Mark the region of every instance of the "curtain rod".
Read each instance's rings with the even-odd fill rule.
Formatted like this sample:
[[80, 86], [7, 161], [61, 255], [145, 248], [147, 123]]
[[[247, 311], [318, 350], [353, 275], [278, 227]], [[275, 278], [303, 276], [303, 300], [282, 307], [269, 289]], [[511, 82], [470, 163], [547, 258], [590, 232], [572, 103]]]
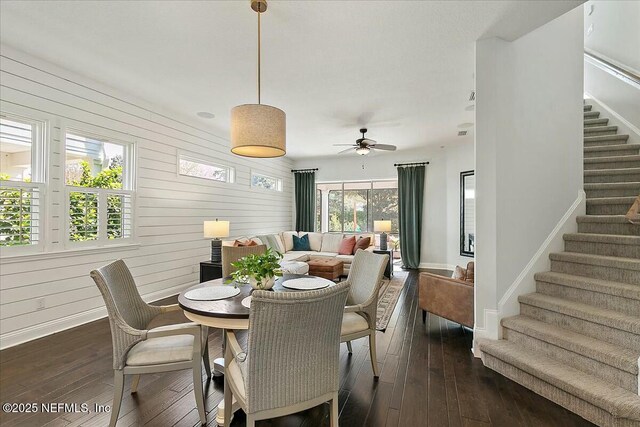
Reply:
[[303, 172], [308, 172], [317, 171], [320, 169], [316, 168], [310, 168], [308, 169], [292, 169], [291, 171], [292, 173]]
[[397, 163], [393, 165], [396, 167], [406, 166], [423, 165], [427, 165], [431, 164], [427, 161], [428, 162], [423, 162], [405, 163]]

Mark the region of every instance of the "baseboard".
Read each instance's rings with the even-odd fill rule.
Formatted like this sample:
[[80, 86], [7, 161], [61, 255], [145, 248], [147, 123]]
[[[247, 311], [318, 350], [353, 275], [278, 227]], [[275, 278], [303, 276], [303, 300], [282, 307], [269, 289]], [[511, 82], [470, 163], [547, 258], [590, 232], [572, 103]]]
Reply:
[[448, 270], [453, 271], [455, 270], [455, 266], [447, 264], [441, 263], [420, 263], [418, 268], [421, 269], [431, 269]]
[[488, 309], [483, 310], [483, 320], [484, 324], [481, 328], [476, 324], [474, 327], [473, 346], [472, 350], [475, 357], [479, 358], [481, 357], [481, 353], [477, 344], [477, 339], [489, 339], [496, 340], [501, 338], [501, 328], [499, 327], [498, 310]]
[[577, 216], [585, 215], [586, 211], [586, 195], [584, 191], [580, 190], [577, 198], [547, 237], [529, 262], [510, 286], [498, 303], [499, 319], [519, 314], [519, 309], [518, 296], [528, 293], [535, 292], [536, 286], [534, 276], [536, 273], [550, 270], [550, 265], [549, 254], [555, 252], [562, 252], [564, 248], [563, 234], [577, 232]]
[[[99, 307], [83, 312], [74, 314], [40, 324], [7, 333], [0, 336], [0, 350], [15, 346], [29, 341], [59, 332], [87, 323], [98, 320], [107, 316], [106, 307]], [[197, 283], [193, 282], [157, 291], [146, 295], [142, 298], [149, 303], [178, 294], [183, 290]]]

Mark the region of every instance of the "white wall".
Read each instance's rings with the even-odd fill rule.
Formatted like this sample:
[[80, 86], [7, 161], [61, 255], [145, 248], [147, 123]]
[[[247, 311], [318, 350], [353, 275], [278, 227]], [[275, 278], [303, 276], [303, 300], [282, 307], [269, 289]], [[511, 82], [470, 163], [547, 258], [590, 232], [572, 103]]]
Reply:
[[400, 151], [392, 153], [378, 153], [361, 157], [348, 154], [335, 157], [295, 160], [294, 168], [320, 168], [316, 173], [317, 182], [387, 179], [397, 179], [397, 172], [394, 163], [429, 161], [426, 171], [422, 231], [421, 268], [445, 268], [450, 269], [457, 264], [465, 265], [471, 258], [459, 257], [459, 175], [461, 171], [474, 169], [473, 146], [469, 140], [443, 148], [433, 147], [420, 150]]
[[636, 74], [640, 74], [640, 1], [597, 1], [591, 0], [584, 5], [584, 46], [588, 49], [592, 50], [612, 61], [629, 69], [634, 70]]
[[[290, 171], [291, 161], [287, 159], [252, 160], [230, 155], [227, 140], [214, 135], [193, 120], [160, 109], [17, 51], [3, 45], [0, 69], [2, 110], [28, 114], [34, 111], [49, 118], [53, 131], [51, 137], [51, 168], [52, 184], [48, 190], [48, 216], [51, 220], [47, 231], [48, 253], [13, 259], [3, 251], [0, 275], [0, 347], [6, 347], [104, 316], [104, 304], [98, 290], [89, 277], [90, 270], [122, 257], [131, 268], [141, 294], [148, 301], [177, 293], [198, 280], [198, 262], [209, 257], [210, 243], [201, 236], [203, 220], [217, 218], [230, 219], [232, 236], [278, 231], [291, 228], [293, 182]], [[135, 216], [137, 245], [124, 248], [66, 252], [64, 229], [64, 201], [61, 195], [64, 154], [60, 131], [67, 123], [100, 134], [118, 135], [125, 140], [134, 140], [137, 146], [137, 196]], [[237, 178], [234, 184], [217, 183], [195, 178], [177, 176], [177, 150], [234, 166]], [[283, 178], [284, 192], [274, 193], [250, 189], [249, 182], [251, 168]], [[45, 309], [36, 310], [37, 300], [43, 298]]]
[[506, 42], [495, 38], [478, 41], [476, 45], [476, 178], [477, 216], [476, 319], [477, 335], [498, 338], [498, 302], [509, 289], [578, 197], [582, 187], [582, 163], [583, 23], [582, 9], [578, 8], [512, 42]]
[[[585, 49], [614, 64], [640, 75], [640, 1], [590, 1], [584, 5], [584, 25]], [[609, 118], [609, 125], [618, 125], [619, 133], [630, 134], [629, 143], [640, 143], [640, 85], [624, 80], [602, 68], [596, 61], [586, 58], [584, 65], [585, 96], [593, 99], [602, 117]]]

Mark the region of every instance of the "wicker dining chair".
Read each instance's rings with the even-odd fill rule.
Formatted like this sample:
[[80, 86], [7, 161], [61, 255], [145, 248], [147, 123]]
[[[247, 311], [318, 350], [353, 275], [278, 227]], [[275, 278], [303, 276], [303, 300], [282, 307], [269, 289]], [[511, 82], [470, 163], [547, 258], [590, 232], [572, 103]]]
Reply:
[[285, 292], [253, 291], [250, 309], [247, 351], [242, 350], [233, 331], [226, 330], [227, 342], [225, 354], [225, 365], [224, 414], [225, 426], [229, 425], [231, 418], [232, 399], [235, 398], [246, 414], [247, 426], [252, 427], [257, 420], [279, 417], [316, 406], [328, 401], [331, 407], [330, 426], [338, 426], [339, 352], [341, 323], [349, 285], [344, 282], [321, 290], [300, 292]]
[[230, 276], [236, 269], [231, 264], [250, 254], [261, 254], [265, 253], [267, 248], [266, 245], [258, 245], [254, 246], [222, 246], [222, 272], [223, 278]]
[[156, 316], [179, 309], [178, 305], [158, 306], [149, 305], [142, 300], [132, 276], [124, 261], [118, 260], [90, 273], [101, 293], [106, 305], [111, 330], [113, 349], [114, 395], [109, 426], [116, 426], [121, 404], [125, 375], [132, 375], [131, 394], [136, 392], [141, 374], [188, 369], [192, 369], [196, 404], [202, 424], [206, 424], [202, 378], [202, 360], [209, 378], [211, 374], [208, 350], [208, 328], [192, 323], [183, 323], [167, 325], [149, 329], [148, 325]]
[[350, 289], [343, 319], [341, 334], [341, 342], [346, 342], [349, 353], [352, 353], [351, 341], [365, 336], [369, 336], [369, 347], [374, 378], [379, 378], [379, 370], [377, 364], [375, 339], [376, 329], [378, 294], [382, 283], [384, 271], [389, 261], [389, 256], [377, 254], [359, 249], [356, 253], [346, 282], [350, 285]]

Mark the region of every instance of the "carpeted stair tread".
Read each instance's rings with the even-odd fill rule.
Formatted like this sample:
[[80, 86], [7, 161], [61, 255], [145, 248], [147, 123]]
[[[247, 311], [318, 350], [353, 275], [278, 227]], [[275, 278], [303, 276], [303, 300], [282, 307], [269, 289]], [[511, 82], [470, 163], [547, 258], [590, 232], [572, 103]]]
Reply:
[[627, 224], [628, 222], [624, 215], [581, 215], [577, 217], [577, 223], [600, 223], [623, 224]]
[[640, 317], [631, 316], [613, 310], [609, 310], [578, 302], [537, 293], [532, 293], [519, 296], [518, 300], [521, 304], [525, 304], [579, 319], [617, 329], [633, 334], [640, 334]]
[[615, 182], [613, 183], [590, 183], [584, 184], [585, 191], [588, 190], [617, 189], [638, 189], [640, 195], [640, 182]]
[[585, 153], [601, 152], [606, 151], [617, 151], [636, 150], [640, 150], [640, 144], [614, 144], [616, 145], [588, 146], [583, 149]]
[[640, 351], [636, 351], [622, 347], [566, 329], [524, 316], [514, 316], [502, 320], [502, 326], [551, 344], [564, 349], [593, 359], [599, 362], [636, 375], [638, 374], [638, 357], [640, 357]]
[[583, 111], [591, 111], [592, 109], [592, 105], [588, 104], [584, 104], [583, 107]]
[[611, 197], [589, 198], [586, 199], [587, 204], [600, 204], [604, 205], [615, 204], [627, 204], [630, 208], [637, 197], [631, 196], [622, 196], [620, 197]]
[[549, 256], [552, 261], [558, 261], [569, 262], [607, 267], [617, 268], [640, 271], [640, 260], [632, 258], [628, 258], [589, 254], [570, 252], [560, 252], [556, 253], [551, 253]]
[[565, 391], [604, 410], [615, 417], [640, 422], [640, 397], [636, 394], [591, 375], [550, 358], [520, 347], [508, 341], [479, 339], [478, 344], [481, 351], [507, 363], [541, 380], [551, 386]]
[[600, 114], [600, 112], [596, 111], [587, 111], [589, 112], [584, 112], [583, 115], [585, 119], [598, 118]]
[[534, 279], [537, 281], [555, 284], [573, 288], [581, 289], [640, 301], [640, 286], [626, 283], [588, 277], [548, 271], [534, 274]]
[[615, 235], [611, 234], [575, 233], [567, 233], [563, 235], [564, 240], [580, 241], [584, 242], [599, 243], [603, 243], [623, 245], [631, 245], [633, 246], [640, 245], [640, 236]]
[[627, 141], [630, 135], [626, 134], [617, 134], [615, 135], [599, 135], [589, 136], [585, 135], [583, 138], [584, 142], [590, 142], [613, 141]]
[[586, 127], [584, 128], [584, 132], [585, 134], [589, 133], [608, 132], [616, 132], [618, 128], [618, 127], [614, 125], [608, 126], [604, 125], [606, 126], [600, 126]]
[[592, 127], [601, 126], [606, 126], [608, 123], [609, 119], [607, 118], [595, 118], [591, 119], [585, 119], [584, 122], [584, 126], [586, 130], [588, 126], [594, 126]]
[[584, 170], [584, 176], [592, 176], [613, 175], [619, 175], [636, 174], [640, 173], [640, 168], [623, 168], [619, 169], [606, 169]]

